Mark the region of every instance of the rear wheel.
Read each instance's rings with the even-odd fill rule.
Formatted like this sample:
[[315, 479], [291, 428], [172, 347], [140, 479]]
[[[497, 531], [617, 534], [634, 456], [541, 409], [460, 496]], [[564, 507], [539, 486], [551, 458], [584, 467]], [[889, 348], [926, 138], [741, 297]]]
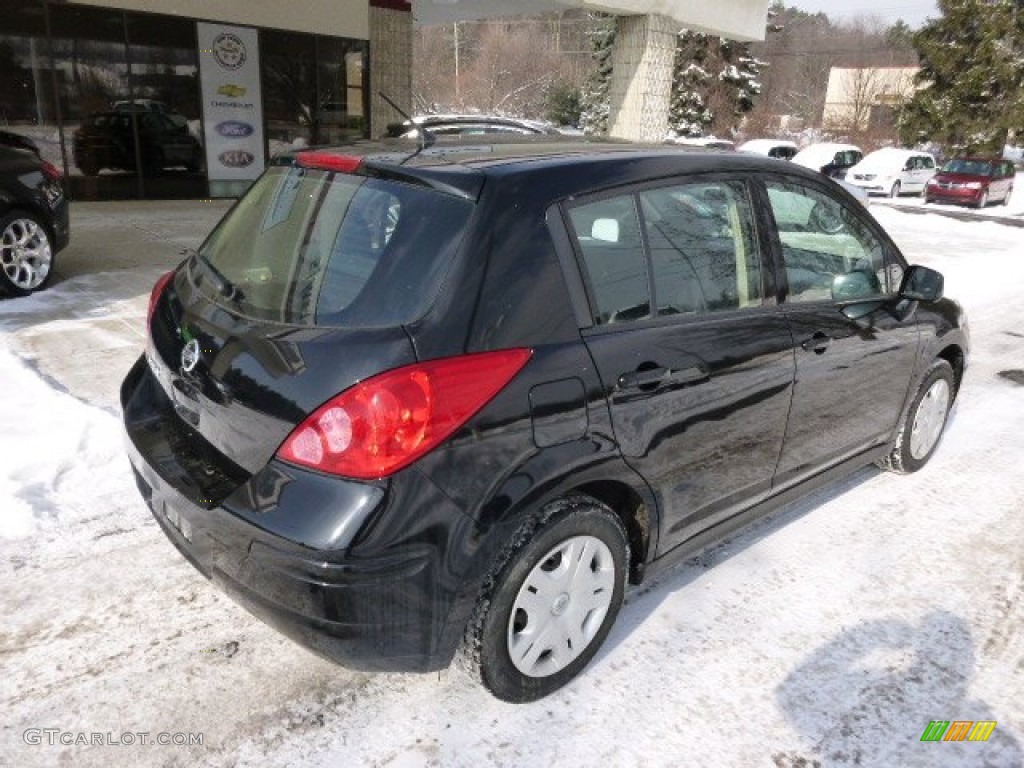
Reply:
[[922, 382], [888, 456], [878, 464], [884, 468], [903, 474], [911, 473], [923, 467], [932, 456], [942, 434], [955, 393], [955, 377], [951, 364], [941, 359], [935, 361]]
[[590, 497], [574, 496], [550, 504], [537, 519], [532, 519], [522, 527], [489, 576], [466, 634], [463, 654], [476, 676], [497, 698], [518, 704], [542, 698], [566, 684], [590, 662], [609, 632], [623, 601], [629, 559], [628, 540], [620, 519], [607, 506]]
[[1011, 187], [1007, 192], [1002, 202], [1004, 206], [1008, 206], [1010, 202], [1013, 191]]
[[35, 216], [24, 211], [12, 211], [0, 219], [0, 290], [15, 296], [24, 296], [44, 287], [50, 277], [54, 260], [54, 254], [49, 235], [45, 227]]

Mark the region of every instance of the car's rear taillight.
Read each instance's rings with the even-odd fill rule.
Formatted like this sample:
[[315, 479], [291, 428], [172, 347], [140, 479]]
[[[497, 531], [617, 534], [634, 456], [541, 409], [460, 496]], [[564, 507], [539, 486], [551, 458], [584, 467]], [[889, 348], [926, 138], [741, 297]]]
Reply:
[[513, 379], [531, 357], [530, 349], [510, 349], [448, 358], [410, 365], [376, 375], [339, 394], [320, 407], [293, 430], [277, 452], [278, 459], [336, 475], [358, 479], [379, 479], [402, 469], [436, 447], [464, 424]]
[[58, 181], [63, 178], [63, 173], [58, 167], [46, 161], [41, 161], [41, 170], [44, 176], [52, 181]]
[[147, 318], [147, 329], [151, 324], [153, 315], [158, 301], [167, 286], [174, 276], [174, 271], [170, 271], [160, 277], [156, 282], [151, 292], [148, 309]]

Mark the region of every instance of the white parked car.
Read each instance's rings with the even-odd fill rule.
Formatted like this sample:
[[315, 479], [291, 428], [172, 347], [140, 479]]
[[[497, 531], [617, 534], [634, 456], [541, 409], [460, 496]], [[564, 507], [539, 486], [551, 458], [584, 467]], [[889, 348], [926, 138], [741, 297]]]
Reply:
[[863, 157], [863, 152], [856, 145], [837, 143], [819, 143], [810, 145], [799, 152], [792, 158], [792, 162], [814, 170], [836, 179], [843, 179], [847, 170], [859, 162]]
[[774, 139], [755, 139], [746, 142], [738, 147], [739, 151], [747, 152], [764, 155], [775, 158], [789, 160], [793, 158], [798, 152], [798, 147], [794, 142], [786, 140]]
[[848, 170], [846, 177], [846, 181], [863, 189], [870, 194], [880, 194], [894, 197], [909, 193], [922, 194], [928, 182], [936, 172], [936, 164], [933, 156], [926, 152], [894, 148], [883, 148], [867, 155], [859, 163]]

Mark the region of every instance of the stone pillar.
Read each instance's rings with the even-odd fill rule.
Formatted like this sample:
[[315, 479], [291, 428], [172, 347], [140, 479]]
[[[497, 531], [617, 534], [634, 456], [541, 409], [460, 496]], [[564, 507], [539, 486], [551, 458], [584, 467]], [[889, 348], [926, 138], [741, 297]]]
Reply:
[[370, 124], [370, 138], [378, 138], [384, 135], [388, 123], [401, 121], [405, 119], [399, 114], [378, 95], [381, 90], [406, 111], [412, 115], [412, 62], [413, 32], [411, 3], [403, 0], [370, 0], [369, 6]]
[[608, 122], [609, 136], [640, 142], [662, 142], [667, 135], [672, 77], [677, 35], [681, 25], [667, 17], [658, 15], [622, 16], [617, 18], [617, 33], [612, 56], [613, 71], [610, 87], [610, 112]]

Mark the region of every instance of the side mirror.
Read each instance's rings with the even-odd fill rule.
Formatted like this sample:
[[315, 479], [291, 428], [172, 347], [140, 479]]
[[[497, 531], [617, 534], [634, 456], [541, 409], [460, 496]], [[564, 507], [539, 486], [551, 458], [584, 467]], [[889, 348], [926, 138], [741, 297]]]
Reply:
[[915, 301], [936, 301], [942, 298], [944, 286], [944, 277], [940, 272], [920, 265], [913, 265], [906, 270], [899, 292], [900, 298]]

